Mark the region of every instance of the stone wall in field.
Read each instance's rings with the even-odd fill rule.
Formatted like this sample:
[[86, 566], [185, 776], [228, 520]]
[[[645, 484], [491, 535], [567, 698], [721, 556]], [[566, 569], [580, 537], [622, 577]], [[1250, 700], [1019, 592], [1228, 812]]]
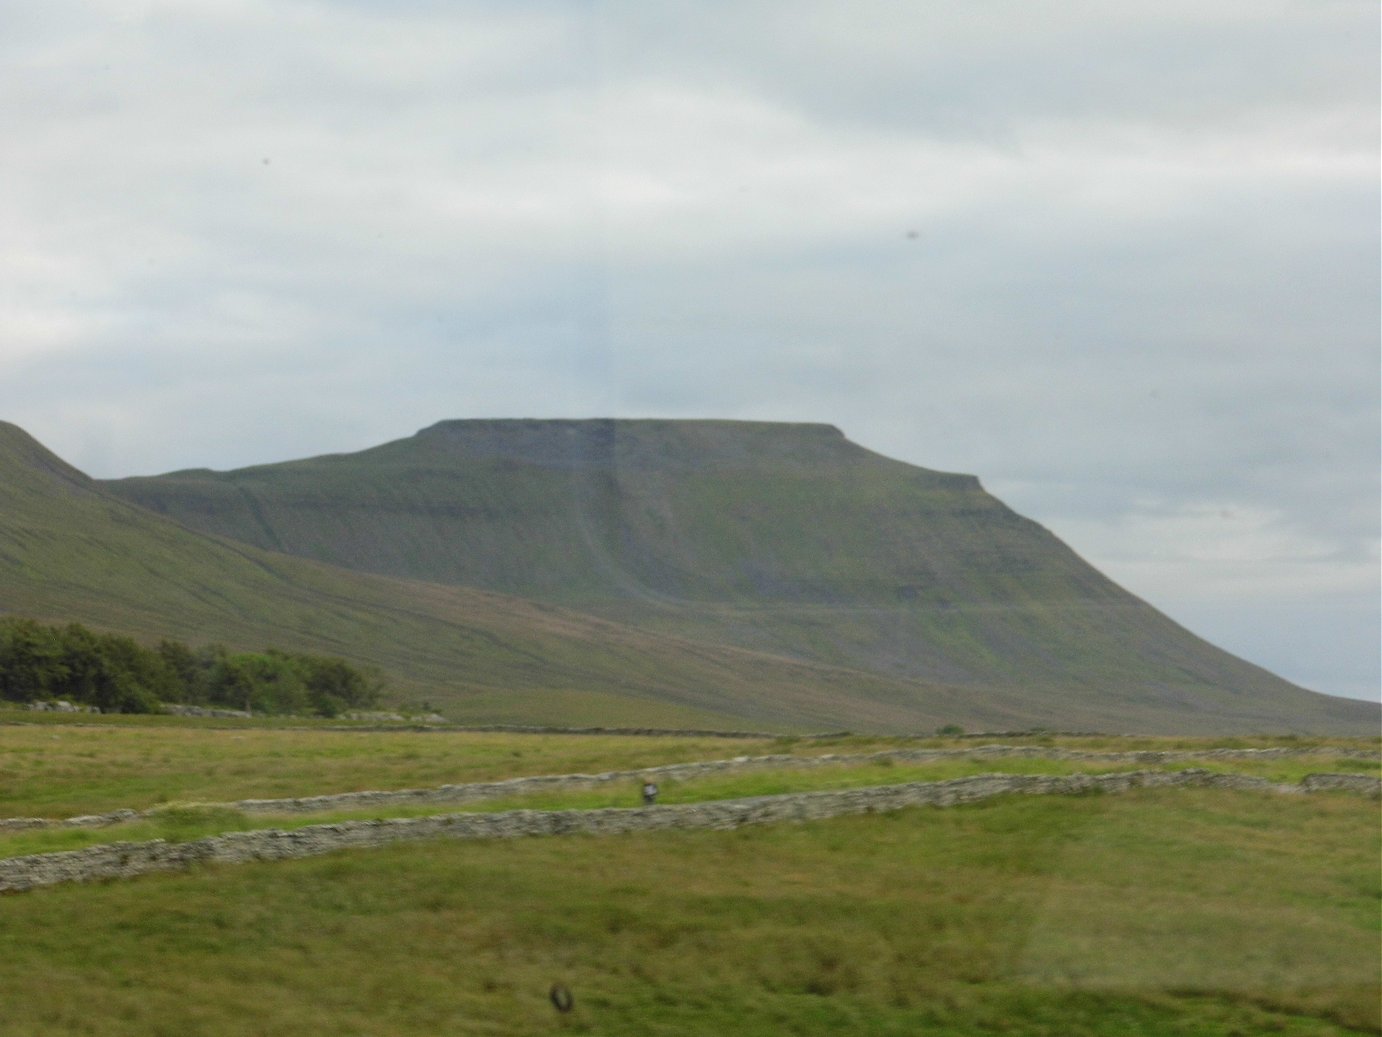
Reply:
[[855, 766], [882, 763], [927, 763], [960, 758], [981, 759], [1034, 758], [1148, 766], [1183, 762], [1285, 758], [1321, 753], [1319, 749], [1220, 749], [1201, 751], [1094, 752], [1043, 747], [995, 745], [961, 749], [902, 749], [863, 754], [788, 755], [782, 754], [665, 765], [591, 775], [577, 774], [519, 777], [505, 780], [440, 786], [436, 788], [357, 792], [285, 799], [250, 799], [226, 805], [246, 813], [315, 813], [324, 811], [388, 806], [477, 802], [541, 793], [599, 790], [628, 786], [632, 797], [643, 781], [685, 780], [725, 772]]
[[733, 829], [748, 825], [816, 820], [854, 814], [879, 813], [920, 806], [946, 807], [1011, 794], [1047, 795], [1052, 794], [1117, 793], [1139, 788], [1206, 787], [1261, 791], [1302, 792], [1302, 786], [1279, 786], [1261, 779], [1196, 770], [1136, 771], [1099, 775], [1038, 776], [988, 775], [938, 782], [919, 782], [860, 789], [798, 793], [694, 804], [594, 810], [520, 810], [486, 814], [451, 814], [421, 818], [360, 821], [315, 825], [299, 829], [232, 833], [185, 842], [116, 843], [87, 849], [0, 860], [0, 891], [16, 892], [53, 884], [129, 877], [156, 871], [176, 870], [200, 863], [233, 863], [307, 857], [355, 847], [372, 847], [405, 840], [442, 838], [487, 839], [579, 834], [603, 835], [683, 829]]
[[1324, 773], [1306, 775], [1302, 780], [1301, 785], [1302, 790], [1307, 792], [1330, 791], [1342, 791], [1379, 798], [1382, 793], [1382, 782], [1377, 778], [1364, 775]]
[[[1036, 746], [991, 745], [960, 749], [919, 748], [881, 751], [867, 754], [768, 755], [655, 766], [641, 769], [593, 774], [544, 775], [416, 789], [366, 791], [280, 799], [251, 799], [219, 804], [247, 814], [317, 813], [329, 811], [473, 803], [535, 794], [614, 789], [626, 785], [631, 802], [636, 800], [642, 781], [686, 780], [717, 773], [896, 763], [923, 763], [966, 758], [985, 760], [1032, 758], [1146, 766], [1180, 763], [1283, 758], [1326, 754], [1318, 748], [1215, 749], [1211, 750], [1103, 752]], [[97, 827], [123, 823], [158, 812], [125, 810], [62, 819], [22, 818], [0, 819], [0, 831], [49, 827]], [[1358, 775], [1358, 781], [1376, 786], [1377, 779]], [[1355, 778], [1350, 775], [1337, 775], [1345, 784]], [[1336, 776], [1311, 775], [1322, 780]]]

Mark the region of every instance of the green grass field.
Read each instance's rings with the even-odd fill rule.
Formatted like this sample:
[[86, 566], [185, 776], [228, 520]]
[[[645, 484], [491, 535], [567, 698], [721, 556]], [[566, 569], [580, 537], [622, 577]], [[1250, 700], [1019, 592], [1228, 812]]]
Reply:
[[59, 817], [129, 808], [142, 809], [169, 802], [220, 802], [250, 798], [280, 798], [362, 790], [420, 787], [539, 774], [590, 773], [763, 752], [773, 743], [709, 738], [647, 738], [400, 731], [388, 732], [244, 726], [222, 728], [139, 722], [91, 727], [74, 724], [0, 725], [0, 817], [29, 816]]
[[[0, 900], [0, 1035], [603, 1034], [803, 1034], [1299, 1035], [1379, 1032], [1379, 826], [1376, 800], [1329, 794], [1300, 797], [1180, 788], [1106, 796], [1004, 798], [977, 805], [734, 831], [400, 845], [290, 862], [199, 869], [114, 883], [53, 887]], [[54, 723], [0, 726], [0, 814], [83, 812], [156, 803], [425, 785], [541, 773], [594, 772], [767, 752], [868, 752], [902, 744], [890, 739], [738, 740], [225, 727], [144, 721], [94, 726]], [[664, 802], [957, 775], [982, 769], [1050, 773], [1087, 766], [1064, 760], [960, 760], [921, 765], [807, 768], [725, 774], [664, 785]], [[1286, 778], [1300, 769], [1363, 772], [1376, 741], [1320, 744], [1318, 758], [1222, 763], [1223, 768]], [[175, 838], [266, 821], [173, 809], [152, 835]], [[1212, 741], [1044, 740], [1089, 748], [1208, 748]], [[546, 998], [553, 982], [570, 987], [576, 1008], [559, 1015]], [[595, 805], [572, 793], [561, 805]]]
[[[1299, 799], [1195, 790], [1106, 797], [1001, 800], [986, 805], [751, 830], [397, 847], [280, 864], [211, 869], [107, 885], [60, 887], [6, 899], [0, 940], [0, 1034], [763, 1034], [1329, 1034], [1376, 1031], [1378, 949], [1376, 804], [1344, 796]], [[558, 981], [571, 988], [577, 1008], [559, 1017], [545, 995]]]
[[[167, 803], [153, 807], [151, 815], [103, 827], [0, 831], [0, 858], [83, 848], [105, 843], [159, 839], [183, 842], [226, 832], [270, 828], [286, 829], [351, 820], [420, 817], [452, 812], [624, 808], [639, 804], [640, 781], [632, 779], [599, 788], [535, 792], [467, 803], [377, 805], [363, 808], [338, 807], [315, 811], [245, 811], [214, 803]], [[785, 765], [768, 770], [733, 771], [681, 777], [660, 777], [660, 804], [682, 804], [811, 791], [856, 788], [924, 781], [942, 781], [997, 772], [1026, 775], [1099, 774], [1145, 768], [1130, 763], [1032, 758], [952, 758], [916, 763], [889, 760], [810, 767]], [[1324, 771], [1379, 774], [1376, 763], [1321, 754], [1304, 757], [1213, 762], [1203, 769], [1261, 777], [1281, 783], [1298, 783], [1306, 774]], [[1162, 769], [1181, 769], [1191, 764], [1170, 763]]]
[[[903, 748], [974, 749], [976, 741], [960, 738], [908, 739], [856, 735], [828, 738], [779, 737], [762, 739], [498, 733], [489, 732], [349, 729], [325, 722], [286, 726], [283, 720], [213, 721], [148, 716], [89, 717], [0, 711], [0, 817], [64, 817], [162, 805], [306, 796], [372, 789], [418, 788], [546, 774], [597, 773], [738, 756], [860, 754]], [[1377, 759], [1379, 740], [1336, 738], [1309, 742], [1293, 738], [1139, 738], [1029, 736], [1001, 739], [1005, 743], [1098, 751], [1161, 750], [1266, 747], [1319, 747], [1317, 756], [1224, 763], [1226, 769], [1294, 782], [1307, 772], [1348, 769], [1347, 756]], [[999, 769], [1017, 773], [1065, 773], [1075, 766], [1036, 759], [942, 761], [919, 767], [876, 767], [861, 784], [957, 777]], [[776, 787], [780, 773], [731, 777], [742, 795], [801, 789], [800, 783]], [[698, 783], [713, 786], [717, 777]]]

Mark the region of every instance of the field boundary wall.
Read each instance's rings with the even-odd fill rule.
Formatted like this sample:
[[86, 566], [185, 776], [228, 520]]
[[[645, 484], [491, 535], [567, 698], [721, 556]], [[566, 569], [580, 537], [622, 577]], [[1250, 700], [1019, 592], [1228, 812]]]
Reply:
[[[154, 872], [181, 870], [201, 863], [227, 864], [308, 857], [353, 848], [380, 846], [400, 841], [442, 838], [491, 839], [580, 834], [597, 836], [668, 830], [730, 830], [749, 825], [811, 821], [850, 815], [890, 812], [920, 806], [948, 807], [1004, 795], [1066, 795], [1121, 792], [1147, 788], [1220, 788], [1246, 791], [1300, 793], [1309, 790], [1308, 785], [1280, 785], [1258, 778], [1189, 769], [1181, 771], [1134, 771], [1100, 775], [1081, 774], [1062, 776], [987, 775], [936, 782], [917, 782], [867, 788], [796, 793], [692, 804], [588, 810], [519, 810], [494, 813], [457, 813], [418, 818], [371, 820], [222, 834], [179, 844], [165, 841], [129, 842], [0, 860], [0, 892], [17, 892], [63, 883], [126, 878]], [[1364, 779], [1370, 786], [1349, 779], [1329, 788], [1376, 795], [1376, 779]]]
[[[652, 781], [681, 780], [727, 772], [867, 765], [874, 763], [920, 763], [959, 759], [993, 759], [1034, 758], [1147, 766], [1180, 763], [1284, 758], [1326, 754], [1317, 749], [1279, 748], [1105, 752], [1034, 746], [989, 745], [962, 749], [898, 749], [864, 754], [770, 755], [662, 765], [596, 774], [543, 775], [415, 789], [363, 791], [277, 799], [251, 799], [206, 805], [222, 806], [248, 814], [317, 813], [336, 810], [473, 803], [532, 794], [597, 790]], [[0, 819], [0, 831], [56, 827], [89, 828], [125, 823], [159, 813], [159, 808], [141, 811], [129, 809], [62, 819], [28, 818]], [[1376, 788], [1378, 779], [1352, 775], [1313, 775], [1309, 778], [1337, 777], [1345, 783], [1361, 781]]]

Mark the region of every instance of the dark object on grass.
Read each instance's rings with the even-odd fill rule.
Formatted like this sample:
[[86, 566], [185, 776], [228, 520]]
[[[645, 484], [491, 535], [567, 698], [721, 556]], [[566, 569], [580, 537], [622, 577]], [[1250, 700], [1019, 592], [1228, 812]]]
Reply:
[[561, 984], [553, 984], [549, 992], [549, 998], [558, 1012], [565, 1013], [570, 1012], [574, 1006], [574, 997], [568, 988]]

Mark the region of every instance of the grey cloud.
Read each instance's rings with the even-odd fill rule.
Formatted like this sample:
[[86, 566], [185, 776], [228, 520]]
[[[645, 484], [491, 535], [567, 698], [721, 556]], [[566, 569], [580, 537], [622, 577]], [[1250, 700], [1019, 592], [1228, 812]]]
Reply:
[[[0, 106], [11, 132], [0, 195], [1, 409], [75, 462], [105, 476], [196, 465], [223, 467], [367, 446], [450, 416], [704, 416], [833, 421], [864, 445], [924, 466], [975, 472], [1019, 509], [1070, 533], [1077, 548], [1172, 596], [1158, 604], [1249, 637], [1221, 588], [1250, 582], [1264, 652], [1287, 615], [1341, 615], [1299, 571], [1376, 589], [1378, 405], [1377, 5], [1346, 2], [859, 4], [754, 0], [708, 13], [705, 4], [247, 3], [214, 8], [55, 2], [14, 12], [0, 45]], [[1195, 577], [1192, 558], [1165, 557], [1178, 535], [1212, 549], [1226, 529], [1262, 543], [1261, 576]], [[1353, 672], [1306, 662], [1336, 687], [1376, 684], [1376, 664], [1349, 634]]]
[[741, 4], [735, 18], [697, 18], [694, 5], [620, 5], [607, 48], [625, 65], [652, 79], [672, 73], [767, 94], [830, 122], [853, 126], [870, 123], [952, 137], [1014, 142], [1028, 121], [1116, 119], [1210, 125], [1245, 109], [1319, 102], [1359, 107], [1358, 90], [1367, 88], [1375, 69], [1374, 35], [1362, 30], [1372, 13], [1351, 4], [1241, 3], [1194, 4], [1005, 3], [927, 5], [879, 0], [849, 5], [826, 2]]

